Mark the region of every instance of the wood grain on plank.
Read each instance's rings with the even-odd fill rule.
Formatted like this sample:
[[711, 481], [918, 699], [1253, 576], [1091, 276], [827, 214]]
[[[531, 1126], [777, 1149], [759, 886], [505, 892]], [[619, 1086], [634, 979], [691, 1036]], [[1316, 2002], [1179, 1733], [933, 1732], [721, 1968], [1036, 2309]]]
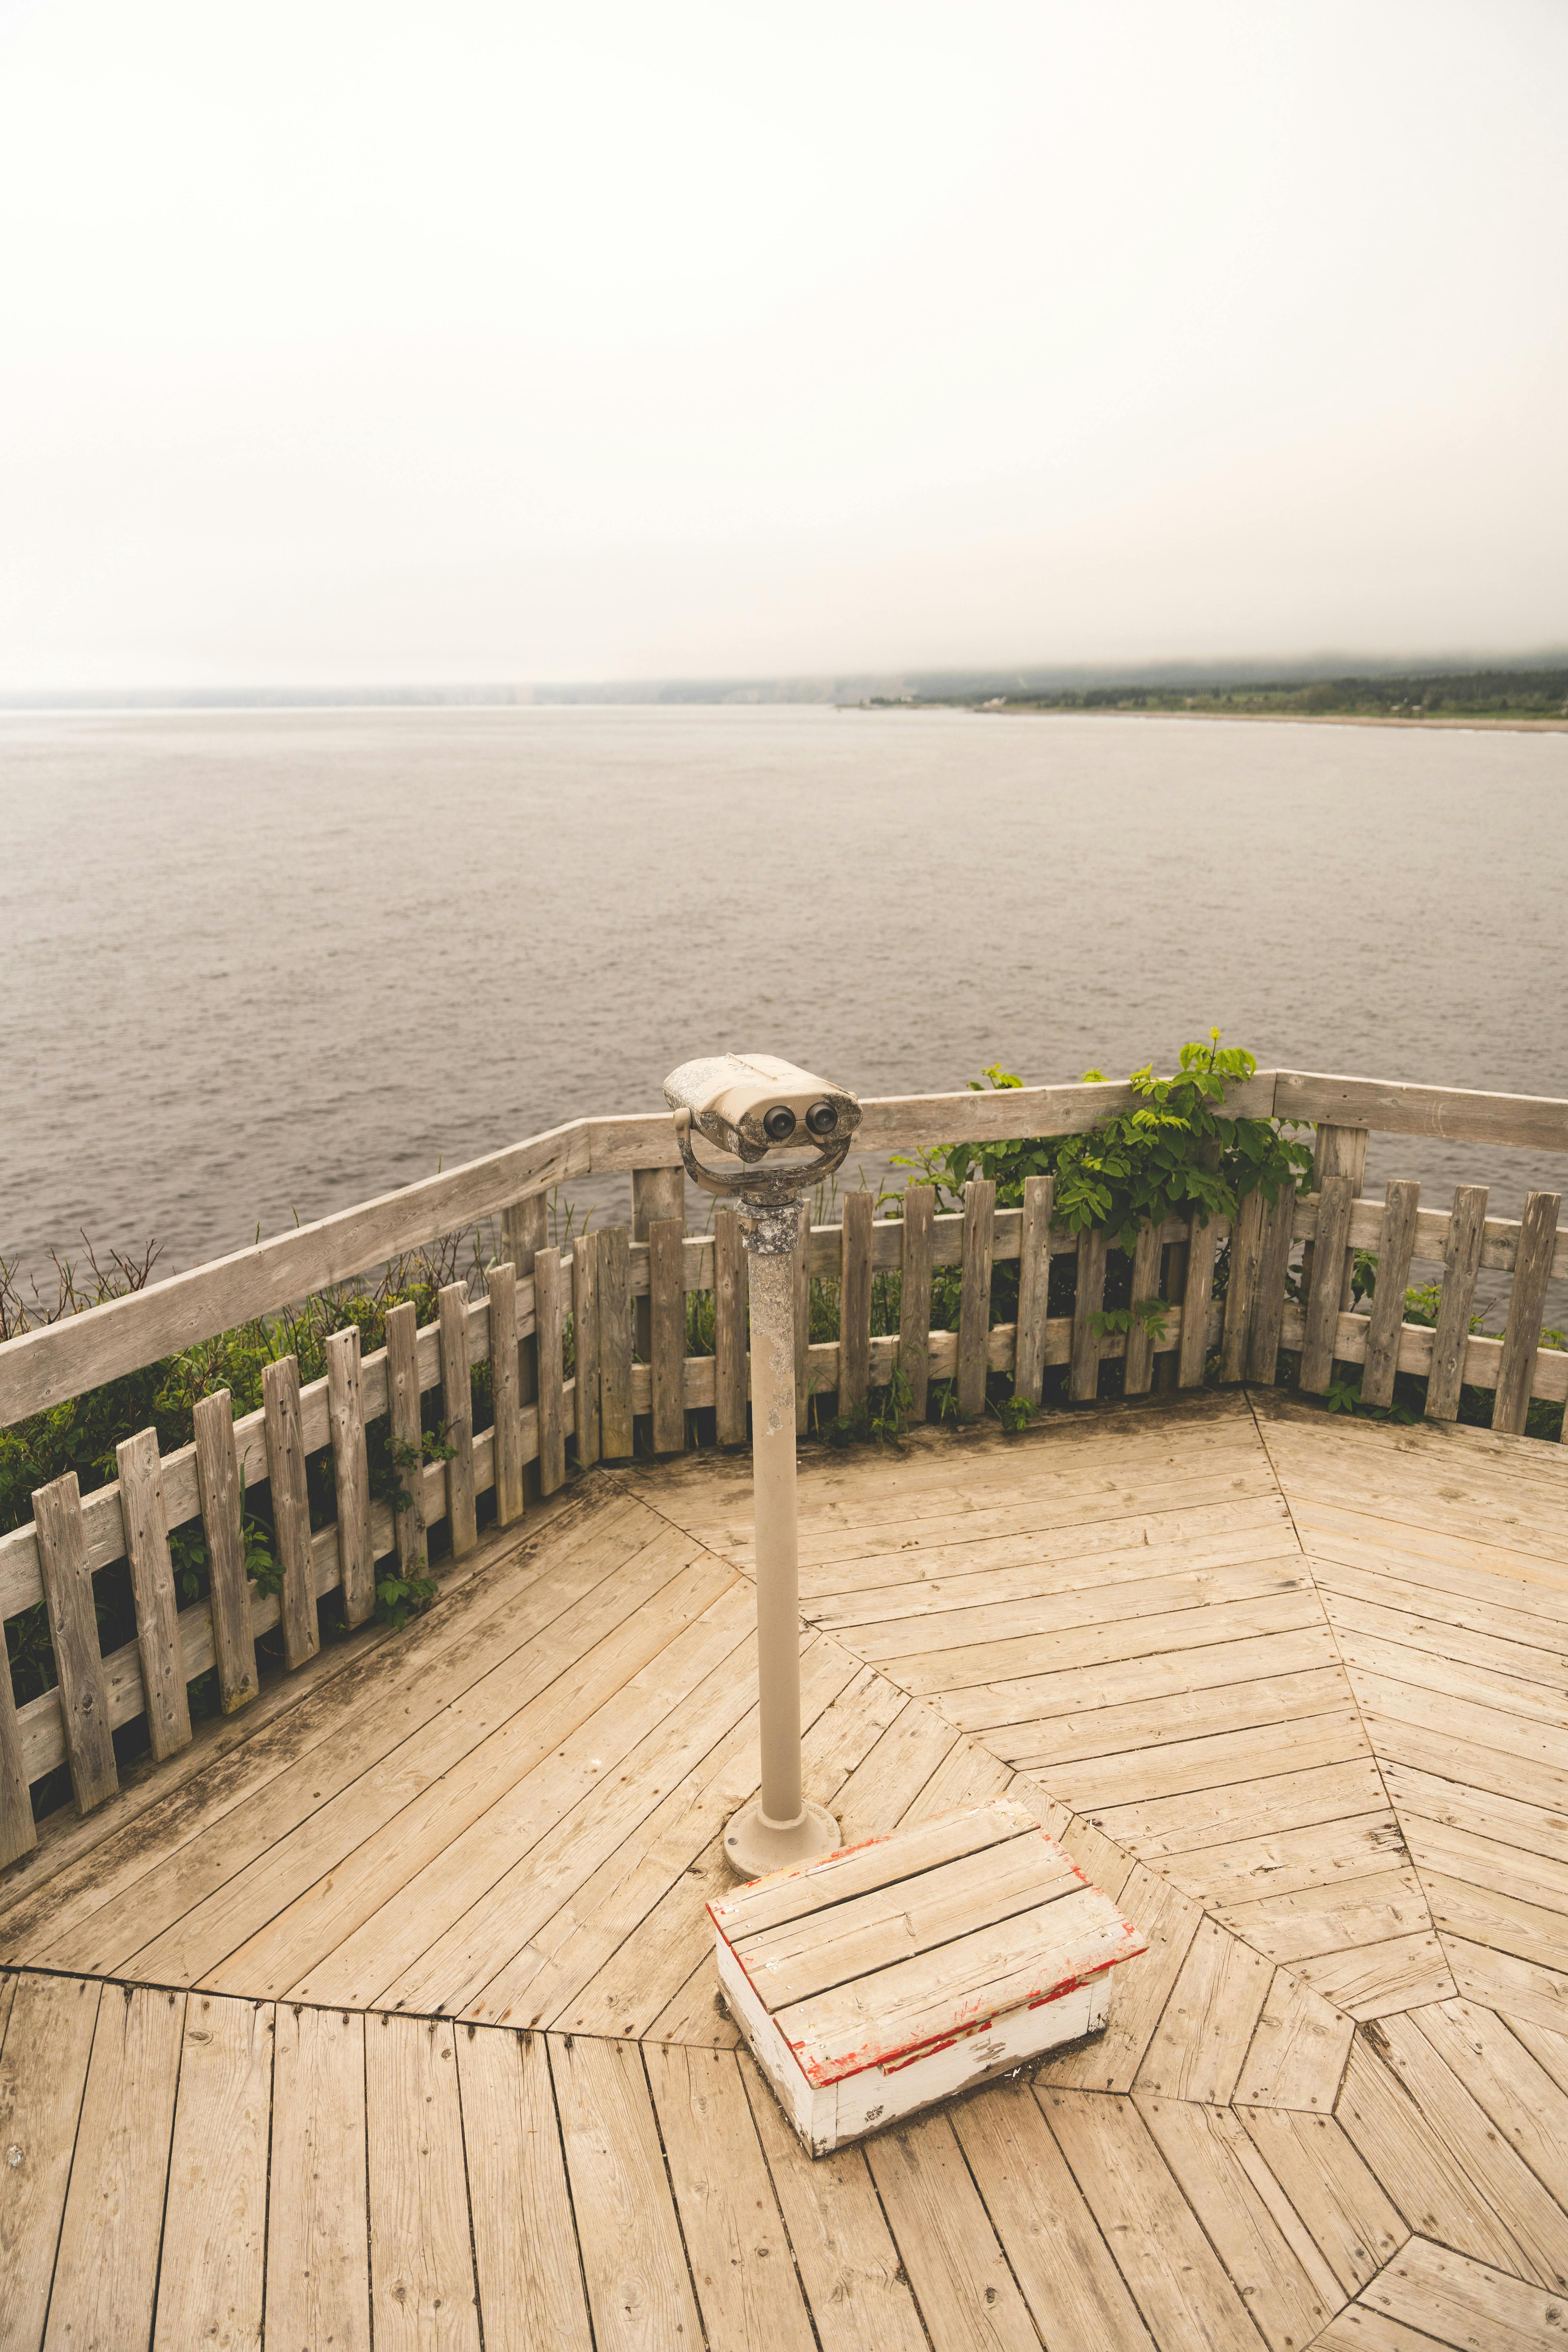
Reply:
[[1247, 1377], [1251, 1383], [1271, 1386], [1275, 1382], [1285, 1301], [1285, 1284], [1289, 1261], [1299, 1195], [1294, 1184], [1286, 1184], [1267, 1210], [1260, 1245], [1254, 1307], [1247, 1343]]
[[552, 2078], [574, 2210], [593, 2221], [579, 2234], [597, 2352], [670, 2352], [679, 2346], [700, 2347], [703, 2338], [639, 2047], [630, 2042], [550, 2037]]
[[1415, 2237], [1363, 2295], [1361, 2306], [1419, 2333], [1417, 2340], [1467, 2347], [1467, 2352], [1544, 2352], [1567, 2332], [1560, 2296], [1532, 2288], [1427, 2238]]
[[1273, 1964], [1212, 1919], [1205, 1919], [1193, 1940], [1135, 2079], [1138, 2090], [1222, 2105], [1231, 2098], [1275, 1974]]
[[66, 2347], [145, 2344], [151, 2339], [186, 1995], [151, 1989], [107, 1986], [100, 2000], [76, 2139], [44, 2344], [46, 2352], [65, 2352]]
[[1103, 1308], [1109, 1239], [1103, 1226], [1081, 1230], [1078, 1237], [1076, 1282], [1068, 1387], [1069, 1397], [1076, 1402], [1089, 1402], [1097, 1395], [1102, 1337], [1094, 1324]]
[[86, 1812], [115, 1792], [118, 1780], [91, 1579], [88, 1570], [78, 1475], [73, 1470], [33, 1495], [33, 1508], [51, 1643], [58, 1685], [58, 1700], [75, 1799], [79, 1811]]
[[1289, 2209], [1300, 2219], [1341, 2291], [1351, 2295], [1369, 2284], [1405, 2241], [1409, 2230], [1337, 2121], [1330, 2115], [1309, 2115], [1279, 2107], [1250, 2107], [1241, 2111], [1246, 2128]]
[[653, 2044], [646, 2052], [648, 2076], [691, 2269], [710, 2342], [756, 2352], [813, 2352], [814, 2338], [736, 2058], [731, 2052]]
[[[68, 1976], [27, 1975], [17, 1979], [0, 2062], [0, 2344], [35, 2348], [42, 2340], [100, 2001], [98, 1982]], [[110, 2001], [123, 2000], [118, 1986], [103, 1989]]]
[[265, 2335], [268, 2346], [331, 2347], [331, 2352], [370, 2352], [370, 2273], [366, 2212], [365, 2020], [355, 2013], [280, 2005], [276, 2011]]
[[454, 2029], [447, 2020], [383, 2015], [365, 2022], [365, 2096], [372, 2276], [377, 2344], [395, 2352], [478, 2352], [480, 2340], [469, 2225]]
[[1327, 1390], [1331, 1376], [1349, 1236], [1352, 1188], [1350, 1175], [1342, 1171], [1325, 1174], [1318, 1197], [1317, 1228], [1299, 1379], [1303, 1391], [1321, 1393]]
[[929, 1386], [929, 1351], [935, 1192], [931, 1185], [910, 1184], [903, 1197], [900, 1267], [900, 1311], [898, 1365], [909, 1387], [909, 1412], [917, 1424], [924, 1423]]
[[1217, 1221], [1212, 1216], [1205, 1222], [1195, 1211], [1190, 1224], [1177, 1359], [1177, 1382], [1182, 1389], [1202, 1386], [1208, 1350], [1209, 1310], [1219, 1234]]
[[867, 2141], [866, 2158], [901, 2258], [933, 2342], [954, 2352], [1037, 2352], [1038, 2339], [1026, 2304], [963, 2158], [947, 2116], [938, 2113]]
[[242, 1494], [230, 1392], [225, 1389], [197, 1402], [194, 1410], [195, 1451], [203, 1531], [206, 1549], [214, 1646], [220, 1705], [225, 1714], [236, 1712], [256, 1697], [258, 1688], [242, 1519]]
[[1335, 2106], [1355, 2023], [1293, 1970], [1280, 1967], [1273, 1978], [1232, 2095], [1238, 2103], [1327, 2114]]
[[1242, 1197], [1232, 1231], [1219, 1376], [1225, 1381], [1239, 1381], [1245, 1377], [1251, 1320], [1255, 1305], [1258, 1268], [1263, 1244], [1266, 1205], [1261, 1191], [1255, 1190]]
[[423, 1496], [424, 1443], [418, 1359], [417, 1309], [409, 1299], [389, 1308], [385, 1320], [386, 1381], [394, 1464], [398, 1484], [400, 1507], [395, 1510], [395, 1535], [399, 1575], [405, 1579], [423, 1573], [426, 1560], [426, 1517]]
[[185, 2352], [194, 2346], [260, 2347], [262, 2324], [274, 2029], [271, 2005], [192, 1993], [186, 2002], [163, 2230], [164, 2248], [153, 2352]]
[[552, 2347], [552, 2352], [590, 2352], [592, 2338], [572, 2205], [555, 2115], [544, 2037], [494, 2028], [468, 2028], [455, 2038], [480, 2311], [488, 2344]]

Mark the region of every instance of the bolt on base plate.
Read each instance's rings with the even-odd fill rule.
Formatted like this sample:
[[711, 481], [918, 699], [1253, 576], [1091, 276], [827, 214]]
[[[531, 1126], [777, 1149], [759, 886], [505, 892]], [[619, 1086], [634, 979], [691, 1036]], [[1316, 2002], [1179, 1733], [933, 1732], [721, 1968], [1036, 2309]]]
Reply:
[[759, 1799], [737, 1813], [726, 1825], [723, 1842], [724, 1860], [738, 1877], [748, 1881], [776, 1870], [792, 1867], [838, 1851], [843, 1843], [841, 1828], [833, 1815], [821, 1806], [807, 1802], [799, 1820], [783, 1827], [764, 1818]]

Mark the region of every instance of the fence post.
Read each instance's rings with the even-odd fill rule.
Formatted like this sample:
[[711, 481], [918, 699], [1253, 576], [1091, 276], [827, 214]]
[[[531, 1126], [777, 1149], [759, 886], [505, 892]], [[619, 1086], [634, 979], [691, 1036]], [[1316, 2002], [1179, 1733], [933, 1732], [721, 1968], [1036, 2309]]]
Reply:
[[959, 1333], [957, 1347], [956, 1394], [959, 1415], [965, 1420], [976, 1420], [984, 1413], [986, 1398], [991, 1284], [994, 1255], [995, 1184], [993, 1180], [972, 1178], [965, 1181]]

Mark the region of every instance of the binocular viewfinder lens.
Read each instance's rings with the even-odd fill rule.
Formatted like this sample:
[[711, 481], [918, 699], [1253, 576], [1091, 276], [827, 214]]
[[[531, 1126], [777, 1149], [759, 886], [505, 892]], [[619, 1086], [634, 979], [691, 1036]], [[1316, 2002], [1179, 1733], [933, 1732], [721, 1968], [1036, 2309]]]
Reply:
[[783, 1142], [794, 1133], [796, 1123], [795, 1113], [785, 1105], [778, 1105], [770, 1109], [764, 1116], [763, 1122], [764, 1131], [773, 1142]]
[[824, 1101], [813, 1105], [806, 1113], [806, 1125], [813, 1135], [819, 1137], [829, 1135], [835, 1129], [838, 1120], [835, 1107], [830, 1103]]

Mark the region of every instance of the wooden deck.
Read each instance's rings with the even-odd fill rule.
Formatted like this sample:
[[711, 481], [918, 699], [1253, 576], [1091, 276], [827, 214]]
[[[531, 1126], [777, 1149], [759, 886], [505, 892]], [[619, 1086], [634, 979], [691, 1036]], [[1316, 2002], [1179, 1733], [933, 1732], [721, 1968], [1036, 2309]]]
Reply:
[[1022, 1439], [922, 1432], [900, 1452], [810, 1459], [802, 1475], [808, 1792], [840, 1813], [847, 1840], [1003, 1791], [1030, 1805], [1148, 1935], [1151, 1951], [1122, 1971], [1106, 2034], [849, 2152], [808, 2161], [718, 2008], [704, 1898], [725, 1883], [717, 1832], [752, 1787], [750, 1462], [709, 1456], [591, 1475], [461, 1564], [431, 1615], [401, 1636], [359, 1634], [79, 1822], [61, 1820], [0, 1885], [0, 2345], [357, 2352], [406, 2347], [672, 2347], [1079, 2352], [1431, 2352], [1568, 2344], [1568, 1451], [1454, 1427], [1351, 1425], [1265, 1391], [1053, 1418]]

